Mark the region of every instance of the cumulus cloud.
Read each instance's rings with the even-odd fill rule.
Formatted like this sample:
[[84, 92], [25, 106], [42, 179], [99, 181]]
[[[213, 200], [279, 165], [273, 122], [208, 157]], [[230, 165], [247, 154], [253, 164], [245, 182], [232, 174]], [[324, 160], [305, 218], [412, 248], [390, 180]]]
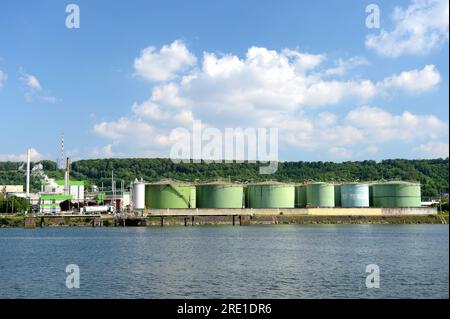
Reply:
[[407, 91], [411, 93], [421, 93], [427, 91], [436, 86], [441, 80], [440, 73], [436, 69], [434, 65], [427, 65], [421, 70], [417, 70], [407, 71], [400, 73], [401, 74], [385, 78], [380, 87], [387, 88], [392, 88], [401, 89]]
[[435, 116], [431, 115], [415, 115], [405, 110], [401, 115], [394, 115], [377, 107], [363, 106], [350, 111], [345, 118], [346, 122], [363, 132], [366, 141], [376, 143], [395, 140], [402, 141], [411, 141], [422, 138], [433, 139], [438, 137], [445, 133], [448, 129], [447, 125]]
[[423, 158], [448, 158], [449, 156], [449, 142], [431, 141], [429, 142], [424, 144], [420, 144], [419, 146], [414, 148], [413, 151], [418, 154]]
[[154, 46], [150, 46], [142, 50], [139, 57], [134, 60], [134, 68], [137, 75], [149, 81], [166, 81], [174, 78], [177, 72], [195, 64], [196, 58], [187, 48], [183, 42], [178, 39], [169, 45], [164, 45], [158, 52]]
[[[355, 108], [343, 116], [333, 111], [333, 107], [344, 102], [359, 105], [367, 104], [374, 96], [384, 96], [386, 92], [422, 93], [435, 87], [440, 81], [440, 74], [432, 64], [420, 69], [407, 71], [380, 79], [331, 79], [327, 76], [344, 75], [353, 67], [367, 62], [363, 59], [338, 60], [335, 70], [323, 66], [325, 55], [307, 53], [291, 50], [276, 51], [258, 47], [250, 47], [243, 58], [230, 54], [220, 55], [206, 51], [199, 63], [186, 72], [182, 70], [176, 75], [171, 71], [172, 81], [154, 85], [149, 99], [131, 104], [131, 114], [118, 119], [95, 124], [94, 132], [108, 140], [113, 149], [137, 149], [140, 154], [148, 154], [149, 150], [167, 151], [174, 142], [173, 128], [192, 128], [193, 120], [201, 120], [205, 127], [227, 128], [266, 127], [279, 127], [280, 148], [292, 148], [302, 151], [328, 150], [330, 156], [344, 158], [362, 154], [376, 154], [384, 143], [392, 141], [413, 141], [424, 143], [441, 135], [446, 125], [434, 116], [418, 115], [405, 111], [401, 114], [392, 114], [379, 108], [366, 106]], [[320, 107], [328, 109], [318, 111]]]
[[[12, 154], [0, 154], [0, 161], [8, 161], [19, 162], [23, 162], [27, 161], [27, 152], [25, 151], [24, 153], [18, 154], [10, 153]], [[43, 154], [39, 153], [37, 149], [33, 148], [30, 149], [31, 161], [39, 161], [44, 159], [45, 157]]]
[[414, 55], [421, 55], [429, 52], [445, 42], [448, 42], [449, 36], [449, 0], [413, 0], [406, 10], [397, 6], [392, 14], [392, 19], [394, 26], [393, 30], [389, 31], [383, 29], [377, 34], [371, 34], [366, 37], [366, 47], [375, 50], [378, 54], [394, 58], [405, 54]]

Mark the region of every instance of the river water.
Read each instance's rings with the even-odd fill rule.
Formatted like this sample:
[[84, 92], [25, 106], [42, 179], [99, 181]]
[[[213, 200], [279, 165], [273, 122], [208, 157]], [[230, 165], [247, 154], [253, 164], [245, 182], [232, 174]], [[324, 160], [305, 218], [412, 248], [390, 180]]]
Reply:
[[[0, 298], [449, 298], [449, 225], [323, 225], [311, 226], [289, 225], [239, 227], [225, 226], [200, 227], [72, 228], [52, 228], [34, 229], [8, 228], [0, 229]], [[66, 285], [66, 267], [75, 263], [79, 268], [80, 287], [69, 289]], [[379, 266], [379, 288], [366, 288], [366, 267], [369, 263]]]

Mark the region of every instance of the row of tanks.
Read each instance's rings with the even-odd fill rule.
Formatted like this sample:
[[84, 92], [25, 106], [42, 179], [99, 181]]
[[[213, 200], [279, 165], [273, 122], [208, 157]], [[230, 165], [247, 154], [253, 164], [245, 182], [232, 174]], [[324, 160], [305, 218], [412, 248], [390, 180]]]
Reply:
[[134, 209], [155, 208], [239, 208], [280, 208], [349, 207], [421, 207], [421, 197], [420, 184], [408, 182], [355, 183], [347, 183], [337, 184], [320, 182], [305, 184], [290, 184], [274, 182], [269, 182], [245, 185], [236, 183], [216, 182], [196, 185], [171, 181], [164, 181], [156, 183], [146, 183], [141, 180], [133, 183], [132, 200]]

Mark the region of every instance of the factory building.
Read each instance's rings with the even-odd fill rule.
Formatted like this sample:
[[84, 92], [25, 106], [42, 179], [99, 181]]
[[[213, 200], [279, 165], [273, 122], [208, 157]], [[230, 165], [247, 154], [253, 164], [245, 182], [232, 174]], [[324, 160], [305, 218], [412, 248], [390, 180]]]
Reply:
[[60, 213], [61, 211], [60, 204], [65, 201], [71, 201], [69, 202], [80, 204], [84, 202], [84, 181], [77, 181], [71, 180], [66, 183], [65, 180], [60, 180], [49, 179], [41, 181], [41, 191], [39, 194], [39, 200], [38, 204], [40, 213]]
[[48, 180], [41, 180], [41, 193], [50, 194], [62, 194], [71, 195], [72, 201], [77, 202], [84, 202], [84, 181], [79, 181], [69, 180], [69, 186], [67, 187], [64, 180], [58, 180], [50, 179]]
[[24, 193], [23, 185], [0, 185], [0, 193], [5, 193], [3, 194], [10, 193]]

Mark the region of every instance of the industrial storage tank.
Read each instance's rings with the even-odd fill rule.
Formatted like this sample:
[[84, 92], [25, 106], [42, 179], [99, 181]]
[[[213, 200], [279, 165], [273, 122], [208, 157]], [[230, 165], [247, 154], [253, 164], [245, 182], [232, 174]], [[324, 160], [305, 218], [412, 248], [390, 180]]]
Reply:
[[421, 189], [419, 183], [415, 183], [398, 181], [393, 182], [379, 183], [373, 185], [373, 201], [375, 207], [421, 207]]
[[133, 209], [138, 209], [138, 210], [146, 208], [145, 207], [145, 183], [142, 179], [139, 182], [136, 178], [132, 186], [132, 205]]
[[306, 185], [297, 185], [295, 188], [295, 207], [298, 208], [302, 208], [306, 207]]
[[370, 184], [369, 187], [369, 206], [372, 207], [374, 206], [373, 197], [373, 184]]
[[196, 206], [199, 208], [243, 208], [244, 204], [244, 189], [243, 185], [238, 184], [234, 184], [219, 182], [210, 183], [196, 186]]
[[268, 183], [264, 183], [256, 184], [249, 185], [247, 190], [248, 196], [248, 208], [295, 208], [295, 189], [294, 185], [271, 182]]
[[307, 207], [335, 207], [334, 189], [334, 185], [329, 183], [313, 183], [307, 185], [306, 193], [307, 195]]
[[249, 200], [248, 189], [248, 185], [245, 185], [244, 188], [244, 207], [248, 208], [249, 206]]
[[342, 207], [341, 200], [341, 184], [335, 184], [334, 187], [335, 206], [336, 207]]
[[145, 204], [146, 208], [152, 208], [156, 209], [161, 208], [196, 208], [196, 195], [195, 186], [178, 182], [166, 181], [149, 184], [145, 185]]
[[369, 207], [369, 184], [351, 183], [346, 184], [340, 185], [340, 191], [341, 203], [342, 207]]

